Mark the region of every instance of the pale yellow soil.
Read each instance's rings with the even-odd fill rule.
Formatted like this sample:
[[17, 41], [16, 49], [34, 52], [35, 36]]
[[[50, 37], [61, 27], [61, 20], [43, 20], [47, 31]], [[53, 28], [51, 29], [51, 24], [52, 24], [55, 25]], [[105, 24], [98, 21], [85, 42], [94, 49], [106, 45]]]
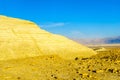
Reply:
[[115, 53], [115, 50], [113, 53], [109, 52], [101, 52], [98, 54], [92, 57], [88, 58], [77, 58], [77, 57], [73, 60], [66, 60], [54, 55], [55, 56], [50, 55], [48, 56], [44, 56], [29, 58], [15, 60], [1, 61], [0, 62], [0, 79], [3, 80], [120, 80], [120, 53]]

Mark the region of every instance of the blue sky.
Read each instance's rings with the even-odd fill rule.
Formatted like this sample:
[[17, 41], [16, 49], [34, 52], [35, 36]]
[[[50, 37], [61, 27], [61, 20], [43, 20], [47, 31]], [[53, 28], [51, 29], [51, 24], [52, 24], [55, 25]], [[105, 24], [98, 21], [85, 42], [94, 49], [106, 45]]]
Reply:
[[120, 36], [120, 0], [0, 0], [0, 14], [3, 15], [19, 18], [20, 18], [33, 21], [38, 24], [41, 28], [53, 33], [58, 34], [59, 34], [72, 38], [96, 38], [113, 37]]

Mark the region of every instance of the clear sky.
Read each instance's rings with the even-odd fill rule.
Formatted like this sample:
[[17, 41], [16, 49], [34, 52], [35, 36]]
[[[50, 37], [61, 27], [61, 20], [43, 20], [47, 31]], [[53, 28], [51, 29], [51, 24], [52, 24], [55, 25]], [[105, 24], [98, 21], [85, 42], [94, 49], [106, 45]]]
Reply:
[[64, 35], [68, 37], [75, 38], [94, 38], [109, 37], [120, 36], [120, 0], [0, 0], [0, 14], [3, 15], [19, 18], [25, 19], [33, 21], [38, 24], [41, 28], [53, 33]]

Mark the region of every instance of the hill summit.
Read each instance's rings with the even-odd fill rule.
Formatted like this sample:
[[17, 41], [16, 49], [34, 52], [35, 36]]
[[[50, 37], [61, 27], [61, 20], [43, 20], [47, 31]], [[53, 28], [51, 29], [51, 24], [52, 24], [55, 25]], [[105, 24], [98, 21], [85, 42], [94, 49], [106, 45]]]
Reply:
[[95, 52], [93, 50], [86, 47], [71, 40], [65, 37], [58, 35], [50, 33], [44, 30], [43, 30], [35, 24], [33, 22], [19, 19], [15, 18], [8, 17], [4, 16], [0, 16], [0, 60], [18, 59], [21, 58], [31, 57], [45, 55], [57, 55], [65, 59], [73, 59], [77, 57], [88, 57], [95, 54]]

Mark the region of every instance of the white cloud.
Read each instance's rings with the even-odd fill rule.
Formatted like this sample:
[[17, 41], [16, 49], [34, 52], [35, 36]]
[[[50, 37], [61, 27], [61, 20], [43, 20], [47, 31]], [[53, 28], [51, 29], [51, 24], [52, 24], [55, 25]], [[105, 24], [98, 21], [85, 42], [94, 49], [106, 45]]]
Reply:
[[84, 36], [86, 35], [81, 32], [77, 30], [73, 30], [75, 31], [71, 31], [69, 35], [73, 38], [81, 38], [86, 37]]
[[74, 35], [82, 35], [82, 33], [81, 32], [76, 30], [77, 31], [71, 31], [71, 34]]
[[59, 23], [51, 23], [41, 24], [40, 27], [47, 28], [60, 27], [62, 27], [66, 24], [62, 22], [57, 22]]

